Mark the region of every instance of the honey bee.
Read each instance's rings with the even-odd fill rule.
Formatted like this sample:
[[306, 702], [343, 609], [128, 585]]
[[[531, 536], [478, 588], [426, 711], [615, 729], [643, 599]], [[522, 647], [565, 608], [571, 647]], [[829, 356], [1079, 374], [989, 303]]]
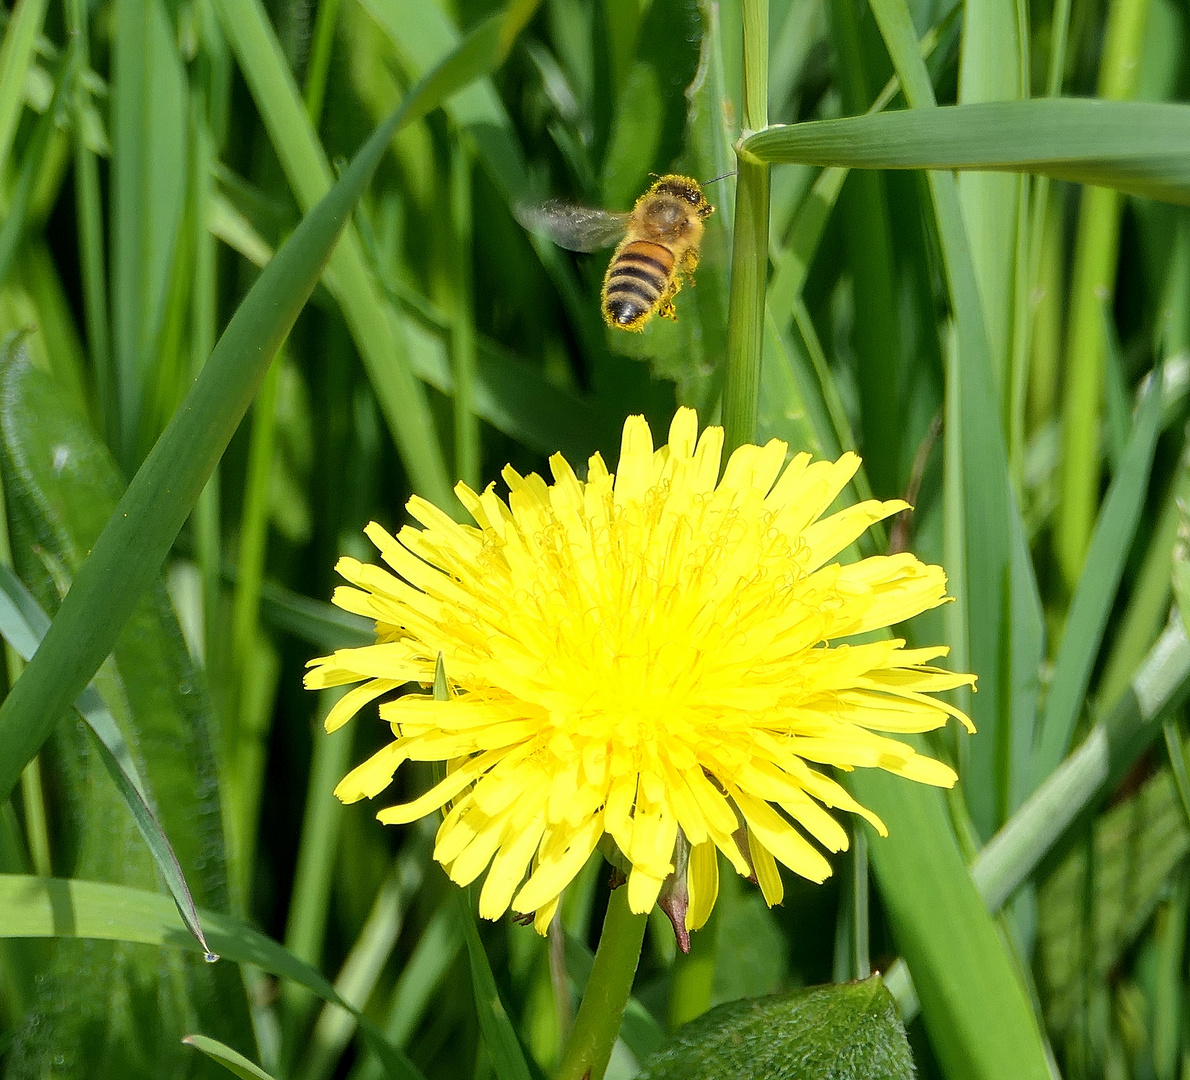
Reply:
[[697, 266], [705, 219], [714, 211], [695, 180], [672, 173], [661, 177], [637, 200], [631, 213], [617, 213], [554, 202], [518, 215], [529, 230], [545, 232], [557, 245], [576, 251], [596, 251], [619, 241], [603, 281], [601, 303], [602, 315], [609, 326], [639, 333], [655, 314], [676, 321], [674, 297]]

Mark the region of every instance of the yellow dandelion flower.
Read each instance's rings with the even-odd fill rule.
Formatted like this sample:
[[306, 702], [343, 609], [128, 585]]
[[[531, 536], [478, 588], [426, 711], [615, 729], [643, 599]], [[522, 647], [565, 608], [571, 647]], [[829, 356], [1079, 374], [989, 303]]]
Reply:
[[617, 474], [596, 454], [582, 482], [560, 454], [550, 460], [553, 483], [504, 469], [510, 497], [455, 489], [477, 526], [461, 525], [417, 496], [407, 506], [416, 522], [393, 537], [374, 523], [366, 531], [393, 572], [344, 557], [336, 569], [353, 586], [336, 589], [336, 604], [376, 621], [377, 643], [313, 660], [305, 682], [310, 689], [360, 683], [340, 700], [325, 724], [334, 731], [366, 704], [409, 683], [431, 684], [440, 655], [452, 690], [451, 701], [408, 692], [379, 706], [396, 739], [342, 780], [335, 792], [345, 802], [379, 794], [404, 760], [448, 762], [447, 776], [420, 797], [378, 813], [384, 823], [407, 823], [445, 806], [433, 856], [464, 886], [488, 870], [478, 904], [483, 917], [532, 912], [543, 933], [565, 888], [605, 837], [619, 850], [632, 911], [648, 912], [678, 865], [688, 930], [705, 923], [718, 890], [718, 853], [758, 884], [770, 906], [784, 894], [776, 862], [817, 883], [832, 872], [823, 852], [846, 849], [849, 836], [827, 809], [859, 813], [884, 834], [884, 825], [829, 775], [829, 768], [876, 767], [928, 785], [953, 785], [954, 771], [887, 734], [930, 731], [963, 714], [931, 695], [975, 680], [929, 666], [946, 648], [909, 649], [898, 639], [836, 644], [839, 640], [896, 624], [946, 601], [944, 571], [905, 553], [843, 565], [830, 561], [872, 524], [907, 507], [902, 501], [866, 501], [822, 517], [859, 467], [856, 455], [813, 463], [778, 440], [736, 449], [719, 479], [723, 433], [715, 426], [698, 435], [696, 413], [682, 408], [673, 420], [667, 445], [655, 450], [646, 420], [631, 416], [624, 427]]

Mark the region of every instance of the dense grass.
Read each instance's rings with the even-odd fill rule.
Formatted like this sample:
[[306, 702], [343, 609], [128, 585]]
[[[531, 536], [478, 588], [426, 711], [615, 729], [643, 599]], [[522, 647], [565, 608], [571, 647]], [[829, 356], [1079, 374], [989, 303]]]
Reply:
[[[961, 697], [980, 733], [932, 740], [962, 777], [949, 797], [871, 775], [848, 782], [892, 827], [888, 840], [862, 834], [824, 887], [789, 879], [784, 906], [768, 911], [755, 887], [726, 874], [715, 918], [684, 958], [655, 912], [609, 1076], [628, 1078], [674, 1027], [723, 1001], [887, 971], [924, 1077], [1045, 1077], [1047, 1049], [1064, 1077], [1190, 1076], [1186, 933], [1190, 909], [1190, 795], [1184, 710], [1190, 653], [1175, 605], [1190, 589], [1181, 525], [1190, 376], [1190, 106], [1190, 23], [1175, 0], [1040, 5], [871, 1], [546, 0], [509, 7], [409, 0], [22, 0], [6, 12], [0, 56], [0, 428], [5, 564], [0, 599], [10, 693], [1, 709], [0, 904], [0, 1063], [11, 1077], [226, 1075], [179, 1038], [198, 1031], [289, 1078], [552, 1075], [567, 1014], [553, 987], [583, 985], [608, 905], [607, 873], [592, 862], [566, 898], [564, 950], [507, 920], [477, 929], [431, 856], [433, 825], [384, 830], [367, 803], [341, 807], [329, 792], [384, 736], [365, 718], [328, 737], [320, 727], [333, 699], [300, 689], [306, 659], [369, 638], [369, 627], [327, 605], [339, 553], [371, 558], [363, 523], [398, 526], [414, 491], [461, 515], [451, 484], [486, 485], [506, 462], [530, 472], [559, 449], [578, 467], [596, 450], [614, 463], [623, 418], [643, 412], [659, 437], [679, 403], [724, 424], [731, 444], [775, 437], [819, 455], [864, 454], [853, 495], [910, 496], [917, 510], [892, 538], [947, 569], [955, 602], [905, 628], [911, 641], [950, 643], [950, 666], [979, 674], [979, 693]], [[518, 210], [553, 196], [620, 210], [668, 170], [716, 182], [698, 282], [640, 336], [607, 330], [597, 310], [606, 255], [570, 255], [518, 225]], [[162, 884], [188, 909], [183, 874], [218, 964], [205, 964]], [[38, 659], [20, 674], [46, 623], [37, 606], [55, 617]], [[400, 792], [422, 791], [430, 774], [407, 769]], [[99, 739], [68, 708], [77, 697]]]

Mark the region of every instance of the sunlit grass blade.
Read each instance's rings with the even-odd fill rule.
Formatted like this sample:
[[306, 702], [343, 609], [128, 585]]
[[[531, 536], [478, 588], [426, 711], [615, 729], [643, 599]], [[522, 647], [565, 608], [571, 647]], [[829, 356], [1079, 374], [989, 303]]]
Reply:
[[1155, 372], [1139, 405], [1133, 429], [1119, 467], [1106, 495], [1066, 622], [1066, 629], [1056, 660], [1033, 758], [1032, 772], [1035, 785], [1045, 779], [1068, 751], [1111, 609], [1144, 503], [1147, 483], [1160, 426], [1161, 412], [1160, 376]]
[[[755, 441], [764, 343], [765, 302], [768, 271], [770, 176], [768, 165], [738, 154], [731, 256], [731, 269], [724, 382], [721, 402], [725, 452], [729, 454], [738, 446]], [[768, 124], [768, 4], [759, 0], [742, 0], [744, 62], [740, 120], [745, 131], [761, 130]]]
[[[1072, 590], [1084, 563], [1098, 504], [1101, 471], [1099, 432], [1103, 408], [1105, 350], [1101, 314], [1105, 302], [1109, 307], [1115, 294], [1116, 271], [1121, 243], [1122, 201], [1114, 190], [1093, 189], [1083, 192], [1078, 213], [1068, 309], [1062, 410], [1062, 452], [1053, 539], [1054, 552], [1068, 589]], [[1150, 0], [1119, 0], [1108, 7], [1097, 88], [1107, 107], [1127, 107], [1138, 88]], [[1173, 195], [1148, 191], [1149, 185], [1142, 185], [1139, 193], [1177, 200]], [[1169, 144], [1185, 150], [1184, 141]], [[1144, 158], [1144, 151], [1136, 150], [1132, 156]], [[1134, 187], [1125, 186], [1120, 190], [1137, 192]]]
[[[1012, 519], [1018, 512], [1009, 489], [1006, 445], [998, 411], [986, 406], [998, 398], [980, 297], [952, 173], [927, 173], [938, 233], [944, 276], [954, 314], [947, 366], [945, 446], [946, 563], [957, 604], [946, 615], [954, 665], [979, 674], [979, 694], [958, 698], [976, 722], [978, 734], [964, 744], [969, 756], [963, 768], [964, 792], [978, 832], [990, 835], [1003, 812], [1007, 783], [1004, 749], [1012, 739], [1005, 707], [1006, 682], [1002, 668], [1010, 649], [1006, 638], [1012, 622], [1003, 586], [1010, 562]], [[900, 0], [872, 0], [871, 5], [909, 103], [915, 107], [904, 115], [934, 116], [938, 109], [908, 11]], [[882, 114], [858, 119], [868, 122], [886, 119]]]
[[1186, 820], [1190, 824], [1190, 771], [1187, 767], [1186, 755], [1184, 747], [1184, 740], [1178, 723], [1171, 718], [1163, 724], [1163, 733], [1171, 769], [1178, 794]]
[[857, 168], [976, 170], [1028, 172], [1081, 183], [1097, 185], [1182, 204], [1190, 204], [1190, 105], [1165, 102], [1126, 102], [1056, 98], [917, 109], [770, 128], [747, 137], [741, 151], [765, 162], [799, 162]]
[[0, 798], [9, 796], [25, 764], [35, 755], [54, 723], [99, 667], [144, 588], [157, 574], [168, 551], [245, 412], [273, 356], [313, 288], [354, 205], [393, 136], [409, 114], [430, 105], [475, 75], [476, 57], [468, 41], [407, 95], [403, 103], [371, 136], [340, 180], [304, 219], [280, 253], [269, 264], [235, 314], [184, 403], [133, 480], [113, 516], [79, 572], [40, 648], [0, 708], [0, 724], [9, 734], [0, 757]]
[[0, 282], [6, 278], [24, 231], [30, 209], [30, 201], [37, 184], [44, 182], [43, 172], [51, 137], [56, 130], [63, 99], [72, 92], [79, 64], [79, 51], [73, 44], [64, 57], [49, 107], [38, 120], [22, 161], [18, 180], [4, 218], [0, 225]]
[[[294, 894], [289, 904], [284, 943], [293, 954], [312, 964], [317, 964], [323, 951], [331, 901], [331, 891], [342, 824], [343, 806], [333, 796], [334, 785], [348, 769], [352, 740], [349, 731], [328, 734], [321, 730], [326, 715], [342, 695], [341, 691], [329, 690], [320, 694], [318, 715], [315, 720], [313, 752], [294, 879]], [[282, 990], [286, 1011], [285, 1021], [290, 1031], [296, 1030], [309, 1002], [309, 993], [288, 983]]]
[[[790, 445], [818, 456], [837, 456], [843, 444], [837, 421], [841, 419], [823, 396], [830, 393], [831, 384], [818, 382], [804, 359], [796, 355], [791, 342], [778, 331], [778, 320], [766, 308], [765, 317], [764, 360], [761, 366], [756, 440], [763, 442], [774, 437], [782, 439]], [[811, 364], [816, 364], [818, 358], [811, 355]], [[807, 351], [811, 350], [815, 343], [807, 343]]]
[[222, 1065], [230, 1072], [243, 1080], [273, 1080], [272, 1076], [238, 1052], [214, 1039], [198, 1034], [184, 1037], [183, 1042], [190, 1045]]
[[1169, 614], [1171, 585], [1170, 552], [1178, 559], [1178, 550], [1175, 546], [1179, 525], [1179, 506], [1190, 494], [1190, 470], [1183, 445], [1174, 479], [1164, 494], [1159, 511], [1153, 518], [1152, 530], [1145, 553], [1133, 580], [1127, 605], [1120, 619], [1095, 690], [1095, 695], [1104, 702], [1114, 702], [1122, 695], [1148, 649], [1158, 637]]
[[29, 0], [16, 7], [6, 28], [3, 42], [0, 46], [0, 171], [5, 171], [9, 160], [18, 122], [24, 105], [24, 88], [29, 68], [34, 59], [36, 42], [45, 18], [48, 0]]
[[[1008, 411], [1015, 399], [1012, 394], [1015, 323], [1024, 316], [1017, 303], [1018, 279], [1026, 270], [1018, 255], [1027, 193], [1018, 177], [967, 173], [959, 176], [957, 186], [975, 274], [980, 291], [993, 369], [1004, 405], [1005, 431], [1013, 430]], [[965, 6], [962, 23], [957, 97], [961, 104], [1022, 99], [1029, 96], [1029, 33], [1027, 3], [1004, 3], [973, 0]]]
[[[770, 308], [777, 314], [788, 313], [787, 318], [791, 316], [793, 297], [802, 291], [813, 258], [849, 171], [845, 166], [824, 168], [799, 206], [785, 242], [774, 260], [774, 268], [768, 291]], [[939, 23], [921, 37], [920, 46], [923, 59], [929, 57], [937, 46], [941, 34], [949, 28], [960, 9], [956, 7]], [[899, 79], [894, 75], [888, 80], [867, 111], [871, 115], [888, 107], [900, 89]]]

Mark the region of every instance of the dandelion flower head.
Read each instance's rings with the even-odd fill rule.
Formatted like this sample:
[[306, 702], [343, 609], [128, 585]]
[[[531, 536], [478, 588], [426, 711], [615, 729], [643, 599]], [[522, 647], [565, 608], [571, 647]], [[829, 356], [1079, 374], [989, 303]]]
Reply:
[[[970, 720], [932, 694], [975, 681], [928, 665], [946, 648], [910, 649], [893, 637], [848, 644], [840, 640], [899, 623], [946, 601], [944, 572], [905, 552], [842, 565], [833, 560], [871, 525], [907, 507], [902, 501], [864, 501], [822, 517], [860, 466], [856, 455], [816, 463], [777, 440], [736, 449], [719, 479], [723, 429], [698, 430], [695, 412], [682, 408], [673, 419], [668, 444], [656, 450], [643, 417], [626, 420], [616, 474], [595, 454], [583, 482], [560, 454], [549, 460], [554, 483], [506, 468], [507, 503], [489, 486], [481, 495], [460, 484], [455, 491], [477, 526], [462, 525], [419, 497], [406, 507], [415, 521], [393, 537], [375, 523], [366, 529], [391, 571], [343, 557], [336, 568], [351, 586], [336, 589], [335, 604], [376, 621], [377, 643], [313, 660], [305, 682], [312, 688], [359, 684], [340, 699], [325, 723], [332, 731], [375, 699], [395, 738], [338, 784], [336, 794], [346, 802], [380, 794], [405, 760], [447, 762], [446, 777], [414, 801], [380, 811], [384, 823], [407, 823], [445, 807], [433, 855], [460, 886], [487, 872], [478, 903], [481, 916], [531, 912], [543, 933], [564, 890], [602, 841], [626, 872], [630, 908], [648, 912], [666, 884], [682, 877], [686, 929], [705, 923], [718, 891], [718, 852], [741, 874], [756, 880], [770, 906], [784, 896], [777, 862], [818, 883], [832, 871], [823, 852], [846, 849], [849, 835], [827, 809], [852, 811], [886, 832], [878, 818], [854, 800], [829, 772], [872, 766], [923, 783], [950, 787], [954, 772], [889, 735], [935, 730], [954, 715], [970, 729]], [[432, 684], [440, 655], [451, 691], [449, 701], [419, 691], [392, 696], [406, 684]]]

